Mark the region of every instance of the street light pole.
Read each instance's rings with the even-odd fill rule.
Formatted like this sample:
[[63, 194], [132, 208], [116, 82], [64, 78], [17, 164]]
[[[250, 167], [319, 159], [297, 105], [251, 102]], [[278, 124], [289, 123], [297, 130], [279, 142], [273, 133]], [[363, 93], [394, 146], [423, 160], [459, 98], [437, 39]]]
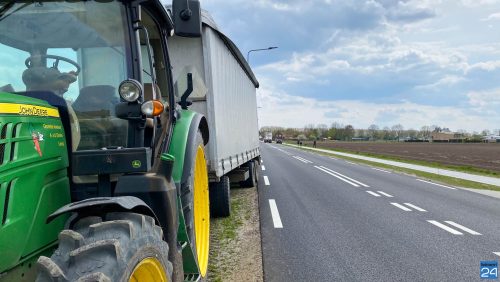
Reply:
[[270, 50], [278, 48], [278, 47], [273, 46], [273, 47], [264, 48], [260, 49], [253, 49], [248, 51], [247, 56], [247, 61], [249, 64], [249, 56], [251, 52], [259, 51], [263, 51]]

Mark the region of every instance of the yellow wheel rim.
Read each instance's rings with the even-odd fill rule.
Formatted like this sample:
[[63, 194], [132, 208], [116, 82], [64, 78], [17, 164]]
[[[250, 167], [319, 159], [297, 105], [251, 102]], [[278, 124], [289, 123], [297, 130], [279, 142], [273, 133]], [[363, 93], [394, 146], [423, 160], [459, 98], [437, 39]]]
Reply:
[[200, 145], [197, 150], [194, 177], [194, 222], [196, 247], [199, 270], [201, 275], [205, 277], [207, 272], [209, 251], [209, 239], [210, 217], [209, 203], [208, 184], [208, 178], [205, 157], [203, 147]]
[[134, 269], [129, 279], [129, 282], [167, 282], [169, 281], [161, 264], [156, 258], [148, 258], [141, 260]]

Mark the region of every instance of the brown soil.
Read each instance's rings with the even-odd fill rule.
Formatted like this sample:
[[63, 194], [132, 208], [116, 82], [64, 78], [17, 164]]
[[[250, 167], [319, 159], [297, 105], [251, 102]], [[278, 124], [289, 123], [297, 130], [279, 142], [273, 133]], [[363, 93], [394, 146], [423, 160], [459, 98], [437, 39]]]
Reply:
[[259, 282], [263, 281], [262, 261], [259, 210], [258, 203], [257, 188], [231, 188], [231, 195], [232, 213], [231, 217], [222, 219], [211, 219], [210, 250], [210, 255], [208, 281], [218, 282], [221, 281], [240, 281]]
[[[469, 144], [455, 143], [421, 143], [399, 142], [344, 142], [322, 141], [317, 143], [318, 148], [347, 150], [353, 152], [378, 154], [412, 160], [433, 162], [446, 165], [467, 166], [496, 172], [500, 172], [500, 144], [496, 143], [473, 143]], [[305, 142], [309, 147], [313, 145], [309, 142]]]

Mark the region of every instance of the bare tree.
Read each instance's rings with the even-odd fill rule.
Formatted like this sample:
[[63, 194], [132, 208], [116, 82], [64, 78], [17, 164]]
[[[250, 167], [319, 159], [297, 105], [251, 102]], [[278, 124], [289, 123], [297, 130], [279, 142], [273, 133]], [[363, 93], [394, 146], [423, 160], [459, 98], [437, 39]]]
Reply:
[[395, 135], [398, 140], [399, 142], [399, 140], [402, 136], [402, 135], [404, 128], [401, 124], [396, 124], [391, 127], [392, 130], [394, 135]]
[[424, 140], [426, 140], [430, 139], [431, 132], [431, 130], [432, 132], [431, 127], [426, 125], [427, 126], [422, 126], [420, 132], [421, 135]]
[[368, 132], [371, 139], [373, 140], [377, 139], [378, 135], [379, 127], [377, 125], [373, 124], [368, 127]]
[[351, 125], [346, 125], [344, 129], [344, 140], [352, 140], [352, 139], [354, 136], [355, 131], [353, 126]]

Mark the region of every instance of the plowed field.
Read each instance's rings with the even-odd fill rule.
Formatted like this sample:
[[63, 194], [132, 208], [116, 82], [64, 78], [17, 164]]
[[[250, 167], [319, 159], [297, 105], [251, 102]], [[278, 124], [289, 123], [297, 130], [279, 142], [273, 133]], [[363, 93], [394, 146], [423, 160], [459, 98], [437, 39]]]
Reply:
[[[316, 144], [318, 148], [347, 150], [356, 153], [367, 153], [395, 157], [412, 160], [433, 162], [446, 165], [453, 165], [466, 166], [493, 171], [500, 172], [500, 144], [496, 143], [476, 143], [466, 144], [444, 143], [418, 143], [396, 142], [385, 143], [383, 142], [341, 142], [323, 141]], [[312, 142], [307, 142], [307, 146], [312, 146]]]

